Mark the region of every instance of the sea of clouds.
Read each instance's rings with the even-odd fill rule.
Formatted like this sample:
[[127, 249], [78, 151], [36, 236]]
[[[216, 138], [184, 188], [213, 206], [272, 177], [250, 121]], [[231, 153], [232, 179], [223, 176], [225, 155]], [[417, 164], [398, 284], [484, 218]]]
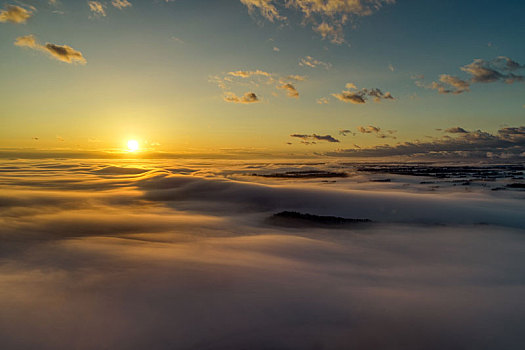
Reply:
[[[208, 161], [6, 160], [0, 166], [0, 343], [2, 349], [424, 349], [517, 349], [525, 343], [525, 192], [492, 191], [481, 188], [421, 186], [419, 179], [391, 175], [392, 182], [376, 182], [378, 174], [366, 175], [345, 167], [349, 178], [310, 179], [277, 179], [252, 176], [301, 170], [342, 170], [341, 163]], [[272, 225], [268, 218], [284, 209], [313, 214], [372, 219], [372, 223], [340, 228]]]

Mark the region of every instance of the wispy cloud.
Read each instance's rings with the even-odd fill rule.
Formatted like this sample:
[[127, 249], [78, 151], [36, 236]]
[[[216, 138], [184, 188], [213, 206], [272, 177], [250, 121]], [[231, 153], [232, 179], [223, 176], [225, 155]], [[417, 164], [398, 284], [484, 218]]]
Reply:
[[106, 6], [102, 3], [98, 1], [88, 1], [87, 3], [90, 10], [95, 16], [102, 16], [102, 17], [106, 16], [105, 7]]
[[83, 64], [87, 63], [86, 59], [83, 57], [82, 53], [78, 51], [67, 45], [60, 45], [49, 43], [44, 44], [46, 45], [39, 44], [34, 36], [35, 35], [27, 35], [16, 39], [15, 44], [16, 46], [25, 47], [44, 52], [48, 53], [51, 57], [60, 61], [68, 63], [78, 63]]
[[313, 68], [315, 68], [319, 66], [324, 68], [328, 70], [332, 67], [331, 63], [324, 62], [316, 59], [311, 56], [307, 56], [305, 57], [300, 59], [299, 64], [301, 66]]
[[312, 29], [321, 35], [322, 38], [330, 40], [333, 44], [341, 44], [345, 42], [343, 30], [345, 25], [350, 21], [352, 17], [358, 17], [371, 15], [385, 5], [390, 4], [394, 4], [396, 0], [286, 0], [240, 0], [252, 14], [258, 10], [263, 17], [272, 22], [279, 21], [286, 21], [287, 17], [281, 13], [286, 9], [293, 9], [299, 12], [303, 16], [304, 22], [308, 22], [312, 23]]
[[129, 7], [133, 6], [132, 5], [128, 0], [112, 0], [111, 4], [115, 7], [119, 9], [123, 9]]

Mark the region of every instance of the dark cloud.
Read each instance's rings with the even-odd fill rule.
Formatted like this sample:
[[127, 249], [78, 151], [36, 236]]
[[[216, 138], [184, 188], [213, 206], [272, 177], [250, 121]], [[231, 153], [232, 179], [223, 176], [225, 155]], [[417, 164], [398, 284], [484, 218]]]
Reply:
[[309, 140], [320, 141], [325, 141], [333, 143], [336, 143], [341, 142], [330, 135], [326, 135], [308, 134], [292, 134], [291, 137], [298, 138], [302, 139], [304, 141], [309, 142]]
[[460, 69], [469, 74], [473, 83], [487, 83], [499, 81], [502, 81], [510, 84], [516, 81], [524, 81], [525, 76], [513, 73], [518, 70], [525, 68], [525, 66], [514, 61], [507, 57], [501, 56], [489, 61], [481, 59], [476, 59], [471, 63]]
[[350, 103], [355, 104], [365, 104], [369, 97], [373, 98], [375, 102], [381, 102], [381, 100], [394, 100], [394, 98], [390, 92], [383, 93], [380, 89], [376, 88], [369, 89], [365, 88], [355, 91], [356, 87], [353, 83], [348, 83], [346, 86], [347, 90], [345, 90], [340, 93], [335, 93], [331, 95], [341, 101]]
[[288, 97], [294, 98], [298, 98], [299, 97], [299, 93], [295, 87], [290, 83], [284, 83], [286, 84], [279, 85], [278, 88], [281, 89], [286, 90], [287, 92]]
[[525, 66], [505, 56], [500, 56], [492, 60], [476, 59], [471, 63], [460, 68], [461, 70], [469, 75], [469, 79], [462, 79], [456, 76], [446, 74], [442, 74], [437, 82], [435, 81], [427, 85], [422, 80], [422, 78], [416, 78], [416, 85], [422, 87], [436, 90], [440, 93], [445, 94], [459, 94], [470, 91], [471, 85], [478, 83], [483, 83], [504, 82], [508, 84], [525, 81], [525, 75], [517, 73], [525, 68]]
[[350, 130], [346, 129], [342, 130], [341, 131], [340, 129], [339, 134], [343, 136], [348, 136], [346, 135], [350, 134], [354, 136], [355, 136], [355, 133]]
[[330, 152], [329, 155], [336, 156], [373, 157], [400, 156], [415, 156], [444, 158], [448, 157], [475, 158], [514, 158], [523, 159], [525, 156], [525, 127], [511, 127], [498, 130], [497, 134], [493, 134], [479, 130], [475, 131], [458, 131], [462, 128], [454, 128], [448, 129], [455, 131], [456, 137], [451, 137], [447, 135], [431, 142], [406, 142], [395, 145], [384, 145], [371, 148], [351, 149], [340, 150], [335, 152]]
[[449, 128], [444, 131], [447, 133], [465, 133], [469, 133], [464, 128], [458, 127], [452, 127], [454, 128]]
[[224, 101], [228, 102], [246, 104], [259, 102], [259, 99], [255, 93], [251, 92], [246, 92], [243, 96], [239, 97], [233, 93], [229, 92], [231, 93], [226, 93], [224, 97]]
[[394, 130], [388, 130], [386, 131], [387, 135], [383, 132], [381, 132], [381, 128], [374, 126], [370, 125], [366, 127], [362, 126], [360, 126], [356, 129], [361, 133], [366, 134], [374, 134], [376, 137], [381, 138], [391, 138], [395, 139], [397, 138], [391, 135], [397, 132]]
[[26, 35], [28, 36], [18, 37], [15, 42], [15, 46], [26, 47], [45, 52], [49, 54], [52, 57], [60, 61], [68, 63], [77, 63], [84, 64], [87, 62], [82, 53], [78, 51], [67, 45], [60, 45], [49, 43], [42, 45], [38, 43], [34, 35]]

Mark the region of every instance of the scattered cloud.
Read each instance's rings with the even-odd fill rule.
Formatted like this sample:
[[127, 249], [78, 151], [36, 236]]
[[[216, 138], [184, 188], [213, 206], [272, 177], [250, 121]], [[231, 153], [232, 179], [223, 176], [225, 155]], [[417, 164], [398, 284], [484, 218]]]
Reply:
[[315, 59], [311, 56], [307, 56], [305, 57], [300, 59], [299, 64], [301, 66], [306, 67], [315, 68], [319, 66], [324, 68], [328, 70], [332, 67], [332, 63], [328, 63]]
[[306, 142], [324, 141], [332, 143], [337, 143], [341, 142], [330, 135], [326, 135], [308, 134], [293, 134], [289, 136], [292, 137], [301, 139]]
[[132, 5], [128, 0], [112, 0], [111, 4], [115, 7], [119, 9], [123, 9], [129, 7], [133, 6]]
[[[296, 87], [296, 83], [301, 82], [306, 80], [306, 76], [298, 75], [288, 75], [282, 76], [278, 74], [257, 69], [255, 70], [243, 70], [231, 71], [227, 73], [223, 77], [219, 76], [214, 76], [210, 77], [210, 82], [215, 83], [224, 92], [225, 96], [224, 100], [228, 102], [234, 102], [245, 103], [256, 102], [260, 99], [246, 98], [237, 96], [232, 92], [232, 88], [244, 88], [266, 90], [266, 92], [274, 96], [278, 96], [277, 90], [286, 90], [289, 97], [294, 98], [299, 98], [299, 93]], [[267, 91], [269, 87], [270, 92]]]
[[280, 50], [281, 49], [275, 46], [273, 48], [274, 53], [275, 52], [279, 52]]
[[455, 134], [462, 133], [467, 133], [469, 132], [460, 127], [453, 127], [445, 130], [446, 133], [457, 133]]
[[249, 78], [253, 76], [260, 76], [271, 77], [272, 75], [273, 74], [260, 70], [256, 70], [252, 71], [233, 71], [228, 73], [228, 75], [244, 78]]
[[346, 136], [350, 134], [354, 136], [355, 136], [355, 133], [350, 130], [346, 129], [339, 131], [339, 135]]
[[358, 132], [365, 134], [373, 134], [377, 137], [380, 138], [391, 138], [396, 139], [396, 137], [392, 135], [398, 131], [392, 130], [386, 130], [386, 133], [382, 132], [381, 133], [381, 128], [374, 126], [370, 125], [366, 127], [360, 126], [357, 128]]
[[394, 100], [394, 98], [390, 92], [383, 93], [381, 89], [375, 88], [370, 89], [364, 88], [357, 91], [350, 91], [358, 88], [352, 83], [348, 83], [345, 90], [340, 93], [334, 93], [331, 95], [339, 100], [345, 102], [355, 104], [365, 104], [369, 97], [373, 98], [375, 102], [381, 102], [381, 100]]
[[464, 158], [522, 158], [525, 151], [525, 126], [519, 127], [508, 127], [500, 129], [494, 134], [479, 130], [475, 131], [467, 131], [461, 128], [451, 128], [446, 130], [454, 131], [455, 137], [447, 135], [429, 142], [424, 142], [418, 141], [398, 143], [397, 145], [383, 145], [369, 148], [353, 149], [345, 149], [328, 153], [332, 156], [367, 157], [408, 156], [439, 158], [457, 157]]
[[343, 28], [341, 24], [331, 24], [323, 22], [318, 25], [313, 27], [313, 30], [321, 35], [322, 39], [329, 39], [331, 43], [337, 44], [341, 44], [345, 42], [344, 37]]
[[394, 72], [395, 70], [394, 66], [391, 64], [390, 65], [389, 63], [388, 68], [391, 72]]
[[319, 104], [329, 104], [329, 99], [325, 97], [323, 97], [318, 99], [315, 101]]
[[312, 23], [312, 29], [316, 32], [320, 34], [322, 38], [330, 41], [335, 44], [341, 44], [345, 42], [344, 35], [344, 27], [347, 23], [351, 22], [352, 18], [371, 15], [385, 5], [390, 4], [394, 4], [396, 0], [292, 0], [240, 0], [248, 9], [252, 15], [257, 11], [265, 18], [271, 22], [280, 21], [286, 21], [287, 17], [282, 14], [283, 10], [288, 9], [292, 9], [297, 11], [303, 16], [304, 22]]
[[439, 82], [432, 82], [430, 88], [436, 90], [442, 94], [460, 94], [464, 92], [470, 91], [470, 83], [459, 78], [451, 75], [444, 74], [439, 77]]
[[240, 97], [235, 94], [231, 92], [227, 92], [224, 97], [224, 101], [234, 103], [239, 103], [243, 104], [256, 103], [260, 101], [258, 97], [255, 93], [251, 92], [247, 92], [242, 96]]
[[524, 75], [515, 74], [514, 72], [525, 68], [525, 66], [518, 63], [505, 56], [500, 56], [492, 60], [488, 61], [480, 59], [476, 59], [471, 63], [461, 68], [461, 70], [469, 74], [471, 78], [472, 83], [489, 83], [491, 82], [502, 81], [506, 83], [511, 84], [517, 81], [520, 82], [525, 79]]
[[460, 68], [463, 72], [467, 73], [469, 77], [465, 79], [447, 74], [440, 75], [439, 80], [426, 84], [422, 81], [423, 77], [413, 77], [417, 86], [429, 89], [437, 90], [440, 94], [460, 94], [465, 92], [469, 92], [472, 85], [478, 83], [484, 83], [503, 82], [509, 84], [516, 82], [521, 82], [525, 81], [525, 75], [519, 73], [525, 66], [505, 56], [500, 56], [491, 60], [476, 59], [471, 63]]
[[290, 83], [288, 83], [278, 86], [279, 89], [282, 89], [287, 91], [288, 98], [289, 97], [294, 98], [298, 98], [299, 96], [299, 94], [296, 88]]
[[48, 53], [52, 57], [60, 61], [68, 63], [77, 63], [84, 64], [87, 62], [82, 53], [78, 51], [67, 45], [60, 45], [49, 43], [42, 45], [38, 43], [34, 35], [27, 35], [16, 39], [15, 44], [16, 46], [25, 47]]
[[7, 5], [5, 9], [0, 11], [0, 22], [22, 23], [26, 23], [28, 19], [32, 16], [33, 12], [22, 7], [14, 5]]
[[98, 1], [88, 1], [87, 3], [90, 10], [93, 14], [93, 15], [97, 16], [102, 17], [106, 16], [105, 7], [106, 6], [102, 3]]
[[305, 81], [307, 78], [306, 76], [296, 75], [289, 75], [285, 77], [284, 80], [289, 80], [297, 82]]
[[357, 128], [359, 132], [364, 133], [378, 133], [380, 130], [380, 128], [373, 126], [369, 125], [371, 126], [365, 127], [361, 126]]

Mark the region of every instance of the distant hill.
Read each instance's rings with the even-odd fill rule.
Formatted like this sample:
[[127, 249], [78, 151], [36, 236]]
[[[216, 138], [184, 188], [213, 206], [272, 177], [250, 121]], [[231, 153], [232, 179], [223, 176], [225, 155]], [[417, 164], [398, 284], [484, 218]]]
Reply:
[[361, 223], [369, 223], [373, 221], [366, 219], [346, 218], [334, 216], [321, 216], [312, 214], [295, 212], [296, 211], [283, 211], [273, 215], [268, 219], [271, 224], [275, 225], [293, 227], [330, 227], [335, 228], [340, 227], [344, 227]]

